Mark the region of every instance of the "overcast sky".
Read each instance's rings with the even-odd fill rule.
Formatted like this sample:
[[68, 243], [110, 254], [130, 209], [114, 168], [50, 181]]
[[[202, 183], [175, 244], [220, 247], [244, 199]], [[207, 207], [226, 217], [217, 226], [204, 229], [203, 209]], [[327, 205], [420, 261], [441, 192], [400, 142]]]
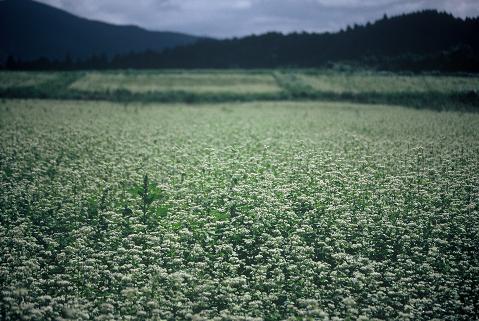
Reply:
[[152, 30], [159, 30], [178, 31], [198, 35], [205, 35], [219, 38], [263, 33], [269, 31], [278, 31], [287, 33], [294, 31], [335, 31], [354, 23], [362, 23], [379, 18], [385, 13], [390, 15], [417, 10], [433, 8], [450, 12], [457, 16], [463, 17], [479, 15], [479, 0], [79, 0], [38, 0], [83, 17], [119, 24], [133, 24]]

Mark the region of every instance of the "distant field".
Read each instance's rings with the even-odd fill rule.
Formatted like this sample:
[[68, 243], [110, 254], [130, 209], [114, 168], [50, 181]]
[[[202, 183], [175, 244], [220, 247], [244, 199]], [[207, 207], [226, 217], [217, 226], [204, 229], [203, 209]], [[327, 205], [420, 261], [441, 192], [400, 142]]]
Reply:
[[57, 79], [58, 75], [57, 73], [28, 72], [10, 72], [0, 71], [0, 89], [10, 88], [29, 87], [33, 87], [41, 85]]
[[318, 102], [269, 102], [198, 104], [155, 104], [60, 100], [5, 100], [0, 100], [0, 312], [4, 320], [105, 320], [474, 320], [478, 318], [479, 240], [479, 113], [441, 112], [382, 105]]
[[406, 75], [365, 71], [295, 70], [255, 70], [247, 71], [237, 70], [151, 71], [109, 71], [24, 73], [0, 72], [0, 98], [43, 98], [69, 100], [98, 100], [120, 102], [143, 102], [147, 103], [168, 102], [208, 103], [215, 102], [250, 101], [339, 101], [365, 103], [399, 105], [422, 109], [479, 111], [479, 76], [453, 75]]
[[313, 90], [324, 92], [343, 93], [352, 93], [356, 94], [364, 92], [389, 93], [418, 93], [437, 92], [446, 93], [463, 92], [479, 90], [479, 77], [441, 76], [442, 75], [431, 76], [413, 75], [409, 76], [377, 73], [344, 73], [324, 72], [326, 73], [308, 74], [298, 74], [298, 80], [313, 88]]
[[253, 73], [223, 72], [177, 72], [143, 73], [134, 72], [126, 73], [101, 73], [95, 72], [86, 74], [70, 85], [71, 89], [86, 91], [101, 91], [124, 90], [130, 91], [134, 93], [157, 92], [176, 92], [220, 94], [225, 93], [247, 94], [268, 93], [277, 93], [282, 90], [278, 85], [273, 77], [270, 73], [260, 74]]

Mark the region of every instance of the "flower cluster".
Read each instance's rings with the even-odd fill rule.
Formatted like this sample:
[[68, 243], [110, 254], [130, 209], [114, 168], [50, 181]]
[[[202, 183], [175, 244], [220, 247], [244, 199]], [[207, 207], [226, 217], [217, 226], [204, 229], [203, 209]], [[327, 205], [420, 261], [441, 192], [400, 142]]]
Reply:
[[324, 103], [254, 103], [231, 105], [124, 105], [94, 102], [18, 101], [0, 102], [0, 319], [5, 320], [146, 320], [471, 320], [479, 318], [479, 116], [475, 114], [442, 113], [393, 107]]

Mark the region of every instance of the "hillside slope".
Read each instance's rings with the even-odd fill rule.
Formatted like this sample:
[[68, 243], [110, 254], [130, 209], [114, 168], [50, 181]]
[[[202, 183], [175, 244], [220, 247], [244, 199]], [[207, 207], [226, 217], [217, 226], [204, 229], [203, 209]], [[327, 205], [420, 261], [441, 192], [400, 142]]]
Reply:
[[[479, 49], [479, 18], [463, 20], [446, 13], [429, 10], [389, 18], [385, 17], [375, 22], [360, 26], [357, 25], [335, 33], [294, 33], [286, 35], [279, 33], [269, 33], [257, 36], [250, 36], [238, 39], [202, 41], [192, 45], [165, 51], [150, 61], [156, 61], [158, 67], [227, 67], [262, 68], [283, 66], [304, 67], [318, 67], [328, 62], [341, 61], [358, 61], [366, 58], [383, 60], [405, 55], [420, 56], [437, 55], [449, 51], [460, 50], [460, 57], [454, 59], [461, 60], [466, 55], [478, 58]], [[142, 61], [138, 58], [130, 57], [130, 61]]]
[[100, 55], [104, 54], [108, 56], [148, 50], [160, 51], [164, 49], [195, 42], [197, 38], [193, 36], [171, 32], [152, 32], [133, 26], [119, 26], [90, 20], [78, 17], [61, 10], [30, 0], [6, 0], [0, 2], [0, 58], [4, 59], [9, 55], [25, 60], [36, 59], [40, 57], [63, 59], [67, 54], [74, 58], [84, 58], [93, 55]]

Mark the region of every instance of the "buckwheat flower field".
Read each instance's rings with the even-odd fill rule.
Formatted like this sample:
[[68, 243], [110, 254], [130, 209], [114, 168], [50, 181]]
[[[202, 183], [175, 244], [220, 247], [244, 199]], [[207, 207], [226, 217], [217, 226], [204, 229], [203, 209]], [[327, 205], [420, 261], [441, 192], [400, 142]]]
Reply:
[[479, 313], [479, 113], [422, 110], [393, 106], [319, 102], [266, 102], [202, 104], [149, 104], [15, 99], [0, 101], [0, 320], [426, 320], [478, 320]]

